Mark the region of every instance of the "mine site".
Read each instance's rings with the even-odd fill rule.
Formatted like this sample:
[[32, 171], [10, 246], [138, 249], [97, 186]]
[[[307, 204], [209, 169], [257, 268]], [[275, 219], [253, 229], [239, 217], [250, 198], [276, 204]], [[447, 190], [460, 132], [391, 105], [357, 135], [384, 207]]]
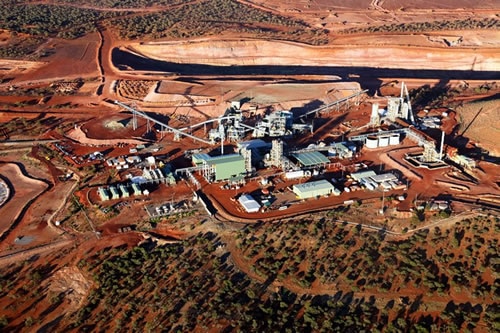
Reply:
[[500, 199], [500, 74], [500, 7], [497, 1], [368, 1], [308, 0], [84, 1], [7, 1], [0, 22], [0, 306], [0, 330], [8, 332], [269, 332], [498, 332], [500, 285], [498, 250]]

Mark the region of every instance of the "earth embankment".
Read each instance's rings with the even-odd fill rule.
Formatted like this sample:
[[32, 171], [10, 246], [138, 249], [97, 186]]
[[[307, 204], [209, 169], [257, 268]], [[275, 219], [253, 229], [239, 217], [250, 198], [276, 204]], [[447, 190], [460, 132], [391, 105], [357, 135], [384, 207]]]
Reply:
[[199, 41], [137, 43], [131, 44], [122, 50], [151, 59], [182, 64], [198, 64], [218, 66], [335, 66], [407, 69], [452, 70], [497, 71], [500, 67], [500, 50], [496, 48], [473, 48], [416, 46], [366, 45], [332, 45], [318, 47], [283, 41], [261, 40], [197, 40]]

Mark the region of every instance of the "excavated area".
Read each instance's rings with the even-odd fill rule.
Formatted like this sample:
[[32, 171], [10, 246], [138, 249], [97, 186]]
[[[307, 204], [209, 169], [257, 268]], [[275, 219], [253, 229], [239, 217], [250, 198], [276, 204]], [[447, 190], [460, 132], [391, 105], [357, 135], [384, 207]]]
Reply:
[[[163, 42], [137, 43], [121, 48], [122, 52], [137, 56], [143, 60], [143, 65], [147, 63], [146, 59], [151, 59], [181, 64], [196, 64], [218, 66], [333, 66], [408, 69], [452, 70], [497, 71], [500, 66], [500, 53], [498, 47], [478, 49], [471, 47], [439, 47], [433, 46], [432, 42], [422, 42], [415, 46], [387, 45], [330, 45], [321, 47], [283, 41], [269, 40], [207, 40], [180, 42]], [[125, 59], [119, 57], [120, 53], [115, 48], [113, 60], [118, 68], [123, 68], [127, 65], [136, 69], [137, 65], [127, 64]], [[410, 35], [401, 36], [401, 41], [410, 41], [416, 37]], [[365, 36], [373, 41], [373, 36]], [[341, 38], [337, 43], [343, 42]]]

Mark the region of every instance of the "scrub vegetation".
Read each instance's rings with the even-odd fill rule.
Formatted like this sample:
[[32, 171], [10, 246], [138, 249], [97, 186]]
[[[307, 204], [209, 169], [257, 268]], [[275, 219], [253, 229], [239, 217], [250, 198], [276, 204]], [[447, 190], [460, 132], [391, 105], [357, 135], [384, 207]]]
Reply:
[[0, 12], [0, 29], [5, 29], [17, 33], [27, 34], [32, 36], [51, 37], [59, 37], [67, 39], [77, 38], [95, 30], [97, 22], [105, 18], [115, 16], [115, 13], [88, 9], [78, 8], [70, 6], [46, 5], [5, 5]]
[[168, 37], [173, 38], [186, 38], [235, 32], [239, 34], [244, 33], [257, 35], [261, 38], [270, 38], [291, 40], [305, 42], [313, 44], [323, 44], [327, 42], [326, 30], [318, 29], [312, 29], [306, 24], [300, 21], [253, 8], [232, 0], [214, 0], [177, 7], [171, 10], [122, 18], [113, 21], [113, 25], [117, 27], [121, 38], [132, 39], [151, 39]]
[[500, 20], [493, 18], [487, 19], [469, 19], [448, 21], [450, 20], [427, 22], [397, 23], [359, 28], [352, 28], [341, 31], [341, 33], [351, 34], [354, 33], [366, 33], [411, 32], [437, 31], [456, 30], [468, 30], [489, 29], [493, 29], [497, 30], [500, 29]]
[[[136, 8], [153, 7], [180, 4], [191, 1], [187, 0], [132, 0], [86, 0], [85, 3], [89, 6], [93, 6], [103, 8]], [[71, 4], [80, 4], [81, 0], [64, 0], [59, 2]]]
[[[436, 227], [398, 240], [385, 239], [384, 235], [357, 227], [333, 223], [326, 219], [308, 219], [250, 226], [235, 232], [235, 251], [227, 252], [228, 246], [217, 233], [199, 232], [178, 243], [161, 246], [148, 243], [130, 249], [109, 248], [95, 252], [89, 252], [77, 264], [78, 270], [93, 280], [92, 287], [78, 310], [53, 328], [60, 331], [75, 329], [86, 331], [106, 331], [111, 329], [135, 332], [162, 330], [166, 332], [208, 330], [215, 327], [224, 332], [265, 332], [276, 331], [291, 332], [402, 331], [417, 332], [440, 331], [457, 332], [486, 326], [491, 332], [498, 329], [497, 315], [500, 290], [498, 241], [493, 235], [500, 230], [500, 221], [493, 216], [479, 219], [465, 220], [445, 230]], [[0, 297], [16, 297], [16, 307], [30, 300], [58, 296], [46, 294], [44, 281], [58, 268], [48, 263], [41, 266], [12, 266], [3, 272]], [[38, 320], [63, 304], [64, 297], [55, 299]], [[26, 274], [31, 281], [26, 288], [20, 276]], [[12, 318], [6, 317], [1, 320], [6, 328]], [[241, 267], [234, 263], [241, 259], [246, 263]]]
[[[245, 34], [252, 37], [279, 39], [295, 41], [316, 45], [328, 43], [327, 31], [323, 29], [313, 28], [301, 21], [254, 8], [232, 0], [215, 0], [193, 3], [177, 0], [166, 0], [158, 2], [148, 1], [94, 1], [79, 8], [80, 3], [73, 0], [67, 0], [65, 4], [25, 4], [14, 1], [6, 2], [0, 14], [0, 28], [10, 32], [11, 36], [9, 42], [0, 46], [0, 57], [18, 59], [34, 53], [40, 45], [52, 37], [67, 39], [74, 39], [95, 31], [99, 24], [112, 26], [120, 38], [128, 40], [148, 40], [162, 38], [173, 38], [178, 39], [213, 35], [237, 33], [240, 37]], [[152, 6], [179, 5], [167, 10], [137, 12], [127, 11], [126, 8]], [[116, 7], [124, 10], [110, 10]]]

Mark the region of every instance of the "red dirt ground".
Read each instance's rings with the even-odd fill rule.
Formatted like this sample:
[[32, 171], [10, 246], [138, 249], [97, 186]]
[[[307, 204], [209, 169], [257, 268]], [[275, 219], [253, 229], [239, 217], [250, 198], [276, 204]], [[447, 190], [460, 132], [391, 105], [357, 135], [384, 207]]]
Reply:
[[0, 208], [0, 213], [2, 217], [0, 226], [1, 234], [4, 234], [18, 218], [23, 208], [27, 205], [29, 201], [35, 198], [49, 186], [45, 183], [26, 176], [21, 172], [18, 165], [10, 163], [2, 164], [0, 166], [0, 172], [9, 182], [12, 187], [11, 192], [12, 197], [7, 203]]
[[[332, 30], [331, 46], [348, 44], [347, 49], [380, 43], [402, 54], [410, 48], [416, 55], [424, 52], [422, 46], [431, 47], [434, 52], [445, 52], [453, 57], [462, 52], [480, 54], [486, 61], [498, 61], [499, 47], [494, 32], [474, 31], [445, 32], [454, 36], [463, 35], [466, 42], [464, 49], [457, 48], [452, 50], [433, 40], [436, 34], [411, 35], [399, 34], [378, 35], [374, 43], [373, 35], [343, 36], [335, 34], [341, 29], [398, 22], [426, 21], [443, 19], [476, 18], [492, 17], [498, 13], [498, 2], [490, 0], [479, 3], [467, 0], [433, 2], [413, 0], [404, 2], [398, 0], [376, 1], [333, 1], [319, 0], [309, 3], [272, 0], [241, 1], [252, 3], [302, 19], [316, 26]], [[110, 60], [111, 51], [114, 47], [127, 46], [131, 43], [116, 40], [110, 31], [106, 30], [72, 41], [53, 39], [46, 44], [57, 51], [43, 60], [48, 62], [32, 70], [1, 72], [2, 77], [14, 77], [13, 81], [0, 84], [0, 89], [6, 90], [12, 84], [24, 87], [46, 86], [58, 79], [98, 78], [97, 84], [90, 86], [84, 93], [73, 96], [53, 96], [47, 104], [21, 107], [3, 106], [0, 118], [2, 122], [18, 117], [35, 118], [40, 115], [62, 117], [71, 122], [95, 118], [82, 126], [89, 136], [109, 141], [87, 141], [80, 136], [83, 143], [113, 145], [120, 141], [143, 134], [145, 126], [143, 120], [136, 132], [126, 130], [113, 133], [103, 128], [103, 123], [116, 115], [121, 109], [106, 101], [118, 98], [111, 87], [116, 79], [139, 79], [162, 80], [164, 76], [145, 73], [126, 73], [118, 71]], [[77, 262], [100, 250], [119, 246], [132, 247], [144, 239], [138, 232], [117, 233], [119, 227], [147, 218], [140, 201], [131, 208], [124, 207], [118, 215], [98, 225], [103, 232], [100, 240], [92, 234], [75, 234], [75, 246], [64, 245], [61, 251], [44, 252], [39, 262], [54, 262], [69, 267], [53, 278], [64, 280], [66, 290], [73, 288], [84, 296], [92, 286], [91, 278], [82, 276], [76, 266]], [[47, 221], [71, 193], [72, 182], [56, 182], [57, 171], [43, 163], [22, 160], [30, 175], [52, 182], [56, 185], [27, 208], [25, 217], [0, 245], [1, 250], [19, 249], [66, 239], [47, 225]], [[241, 212], [230, 198], [238, 193], [233, 190], [220, 190], [220, 184], [207, 185], [204, 181], [204, 191], [225, 210], [241, 218], [261, 219], [282, 216], [278, 211], [250, 215]], [[0, 170], [13, 184], [16, 193], [11, 201], [0, 209], [4, 217], [22, 209], [30, 195], [37, 193], [27, 191], [26, 179], [4, 163]], [[480, 161], [478, 175], [482, 185], [471, 187], [470, 194], [478, 196], [488, 193], [499, 195], [498, 165]], [[425, 182], [415, 182], [408, 193], [410, 199], [419, 194], [431, 196], [446, 190], [433, 182], [437, 179], [446, 179], [440, 170], [431, 172], [416, 170], [424, 176]], [[163, 149], [157, 154], [175, 152], [171, 159], [179, 166], [190, 165], [182, 156], [185, 149], [199, 148], [199, 144], [190, 140], [174, 142], [170, 133], [160, 141]], [[353, 197], [343, 194], [338, 197], [323, 198], [294, 205], [284, 212], [290, 215], [335, 205]], [[369, 116], [370, 104], [367, 103], [347, 114], [343, 122], [350, 122], [354, 128], [363, 125]], [[4, 311], [10, 318], [14, 318], [12, 325], [21, 324], [27, 313], [34, 318], [50, 305], [42, 300], [35, 309], [21, 315], [22, 309]], [[194, 113], [193, 120], [218, 115], [226, 108], [225, 104], [218, 108], [199, 108], [193, 111], [189, 108], [179, 108], [178, 113]], [[296, 142], [303, 144], [322, 139], [331, 140], [331, 131], [335, 126], [331, 122], [323, 125], [315, 135], [304, 136]], [[151, 204], [171, 200], [172, 188], [161, 186], [149, 196]], [[381, 194], [361, 191], [356, 193], [356, 198], [371, 202], [378, 205]], [[184, 234], [165, 226], [152, 231], [166, 237], [182, 238]], [[0, 103], [12, 103], [37, 99], [31, 96], [0, 96]], [[370, 159], [377, 163], [387, 163], [380, 151], [364, 152], [363, 160]], [[368, 53], [360, 53], [355, 58], [366, 66], [381, 60]], [[83, 146], [73, 142], [75, 152], [81, 156], [105, 147]], [[34, 241], [25, 247], [13, 245], [17, 236], [34, 236]], [[406, 80], [410, 88], [431, 82], [436, 84], [438, 79], [410, 79]], [[190, 195], [191, 189], [182, 181], [175, 189], [175, 196]], [[24, 152], [0, 157], [3, 162], [20, 161]], [[251, 182], [243, 191], [250, 192], [260, 189], [257, 182]], [[291, 182], [275, 183], [275, 191], [290, 186]], [[122, 155], [129, 147], [113, 150], [112, 156]], [[98, 63], [98, 47], [102, 41], [102, 63]], [[166, 114], [175, 113], [175, 108], [157, 110]], [[78, 300], [68, 305], [68, 309], [77, 309], [79, 305]], [[4, 310], [17, 300], [10, 300], [0, 306]], [[321, 77], [290, 77], [290, 79], [325, 79]], [[447, 68], [449, 63], [432, 63], [435, 67]], [[402, 152], [389, 152], [400, 161]], [[242, 260], [238, 265], [242, 270], [249, 265]], [[70, 107], [55, 108], [63, 103], [73, 103]], [[444, 125], [448, 132], [453, 126], [453, 121]], [[53, 313], [47, 320], [54, 320], [58, 314]], [[232, 90], [226, 97], [235, 96], [237, 92]], [[236, 260], [242, 259], [230, 248]], [[83, 190], [82, 199], [85, 203], [87, 193]], [[453, 297], [461, 301], [460, 294], [454, 293]], [[62, 287], [54, 281], [55, 291]], [[402, 226], [395, 224], [393, 228], [399, 231]], [[247, 270], [247, 274], [258, 280], [252, 273]], [[201, 128], [195, 134], [203, 136]], [[90, 193], [91, 203], [96, 197]], [[38, 183], [40, 192], [44, 187]], [[183, 126], [172, 121], [172, 125]], [[104, 86], [98, 88], [102, 80]], [[295, 290], [301, 294], [305, 290]], [[293, 290], [293, 285], [286, 285]]]

